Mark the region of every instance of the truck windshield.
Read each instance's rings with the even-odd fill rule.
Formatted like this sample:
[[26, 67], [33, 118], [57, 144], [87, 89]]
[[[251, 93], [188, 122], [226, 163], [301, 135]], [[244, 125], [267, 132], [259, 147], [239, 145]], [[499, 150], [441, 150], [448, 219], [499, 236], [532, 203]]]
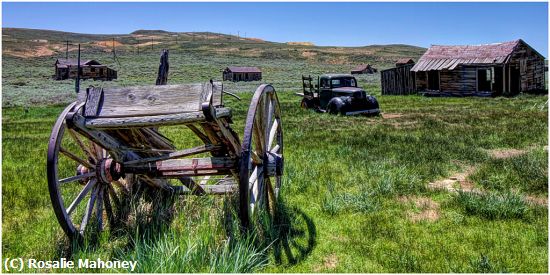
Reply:
[[356, 82], [354, 78], [340, 78], [336, 79], [333, 79], [331, 80], [332, 88], [347, 87], [356, 87]]

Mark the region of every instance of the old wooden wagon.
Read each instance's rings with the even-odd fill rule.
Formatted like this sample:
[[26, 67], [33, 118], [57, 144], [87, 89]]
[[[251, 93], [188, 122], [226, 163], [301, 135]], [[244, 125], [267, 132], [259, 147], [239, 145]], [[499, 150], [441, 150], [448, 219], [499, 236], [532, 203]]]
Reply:
[[[283, 136], [280, 107], [275, 90], [271, 85], [260, 85], [254, 93], [248, 112], [242, 141], [231, 127], [232, 119], [231, 109], [223, 105], [223, 84], [211, 81], [204, 84], [196, 84], [111, 88], [89, 88], [80, 94], [78, 100], [65, 108], [54, 125], [49, 142], [47, 158], [47, 174], [49, 190], [55, 213], [64, 232], [71, 238], [80, 238], [88, 232], [98, 232], [114, 225], [120, 217], [121, 210], [134, 185], [138, 183], [171, 193], [200, 195], [239, 192], [239, 214], [243, 228], [248, 228], [254, 215], [262, 210], [273, 213], [283, 171]], [[168, 126], [190, 131], [197, 137], [196, 144], [202, 144], [191, 148], [180, 149], [161, 132]]]

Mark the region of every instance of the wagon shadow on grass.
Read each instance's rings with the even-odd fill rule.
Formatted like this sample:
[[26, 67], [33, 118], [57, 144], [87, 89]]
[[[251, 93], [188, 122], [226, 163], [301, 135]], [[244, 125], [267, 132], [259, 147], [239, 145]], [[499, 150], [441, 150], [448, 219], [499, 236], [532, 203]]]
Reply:
[[277, 264], [283, 264], [294, 265], [305, 259], [313, 250], [316, 245], [317, 234], [315, 225], [313, 221], [307, 214], [297, 207], [288, 207], [282, 202], [278, 204], [274, 225], [274, 231], [276, 237], [272, 244], [275, 260]]
[[[317, 237], [316, 227], [311, 217], [296, 206], [289, 206], [283, 199], [279, 198], [273, 218], [264, 215], [256, 226], [254, 231], [248, 232], [253, 235], [256, 246], [272, 253], [277, 265], [287, 265], [291, 266], [297, 264], [306, 258], [313, 250], [316, 245]], [[224, 225], [228, 238], [238, 238], [239, 233], [234, 226], [234, 220], [236, 216], [234, 212], [236, 200], [227, 200], [224, 204], [224, 210], [225, 214]]]

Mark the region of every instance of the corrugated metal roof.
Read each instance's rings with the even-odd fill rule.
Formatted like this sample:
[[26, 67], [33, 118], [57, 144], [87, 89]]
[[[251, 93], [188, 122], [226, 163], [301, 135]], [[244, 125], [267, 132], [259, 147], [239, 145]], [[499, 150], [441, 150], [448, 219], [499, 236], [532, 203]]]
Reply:
[[446, 69], [451, 70], [455, 69], [458, 65], [467, 64], [501, 64], [506, 62], [516, 47], [523, 40], [517, 40], [501, 43], [478, 45], [446, 46], [438, 45], [432, 45], [413, 67], [410, 71], [420, 71], [441, 70]]
[[240, 73], [261, 73], [261, 71], [259, 68], [255, 67], [236, 67], [230, 66], [229, 68], [228, 66], [226, 70], [228, 70], [235, 73], [235, 72]]

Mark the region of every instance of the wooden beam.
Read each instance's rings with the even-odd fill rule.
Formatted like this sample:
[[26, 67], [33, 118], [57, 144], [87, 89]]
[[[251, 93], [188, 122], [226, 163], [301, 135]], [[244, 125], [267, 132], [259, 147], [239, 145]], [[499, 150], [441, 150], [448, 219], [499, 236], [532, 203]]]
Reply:
[[191, 171], [208, 170], [231, 169], [235, 169], [237, 165], [237, 159], [225, 157], [214, 157], [210, 158], [202, 158], [180, 159], [172, 159], [160, 161], [156, 161], [156, 169], [161, 172], [166, 171]]
[[[86, 118], [86, 126], [95, 129], [111, 129], [116, 128], [120, 129], [127, 128], [135, 128], [159, 126], [177, 125], [195, 123], [205, 121], [205, 115], [201, 112], [198, 111], [194, 112], [160, 115], [128, 117], [106, 118], [101, 117], [99, 118]], [[231, 117], [231, 110], [227, 108], [216, 108], [216, 117]]]

